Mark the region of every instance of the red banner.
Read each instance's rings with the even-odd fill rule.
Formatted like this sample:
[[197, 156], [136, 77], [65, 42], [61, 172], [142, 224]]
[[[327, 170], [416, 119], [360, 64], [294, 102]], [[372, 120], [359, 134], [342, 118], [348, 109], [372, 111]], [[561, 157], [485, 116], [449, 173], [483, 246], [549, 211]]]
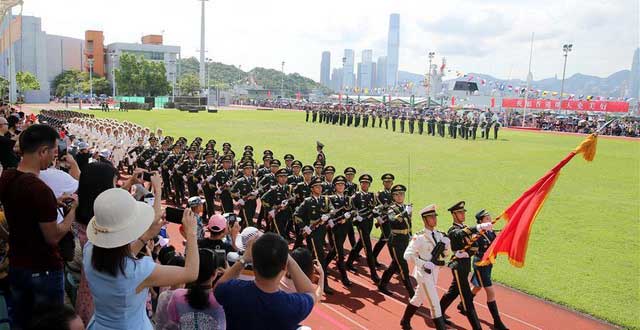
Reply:
[[[526, 109], [541, 110], [559, 110], [582, 111], [616, 112], [629, 112], [629, 103], [621, 101], [609, 101], [567, 100], [562, 100], [528, 99], [526, 105]], [[510, 99], [504, 98], [502, 101], [502, 108], [525, 108], [525, 99]]]

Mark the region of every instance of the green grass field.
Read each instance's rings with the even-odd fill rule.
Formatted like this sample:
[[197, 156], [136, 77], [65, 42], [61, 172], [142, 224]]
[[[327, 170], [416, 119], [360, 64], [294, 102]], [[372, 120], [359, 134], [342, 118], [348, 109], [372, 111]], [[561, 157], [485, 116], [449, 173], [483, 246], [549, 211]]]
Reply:
[[[173, 136], [216, 138], [219, 148], [224, 141], [230, 142], [236, 154], [240, 154], [244, 145], [251, 144], [259, 155], [264, 148], [270, 148], [280, 160], [285, 153], [291, 153], [308, 165], [315, 159], [315, 140], [324, 142], [328, 162], [342, 171], [346, 166], [354, 166], [360, 174], [367, 172], [374, 176], [374, 189], [381, 188], [379, 177], [385, 172], [395, 173], [397, 183], [409, 184], [409, 196], [416, 209], [435, 202], [439, 207], [440, 230], [446, 231], [452, 222], [445, 209], [459, 200], [467, 200], [468, 224], [476, 223], [472, 215], [482, 207], [497, 215], [548, 170], [578, 145], [583, 138], [578, 136], [566, 136], [502, 130], [498, 141], [490, 140], [465, 141], [395, 133], [382, 129], [342, 127], [304, 123], [304, 112], [223, 111], [217, 114], [202, 113], [196, 114], [167, 110], [149, 112], [141, 111], [104, 113], [95, 111], [96, 116], [132, 121], [153, 129], [160, 127]], [[591, 164], [578, 157], [567, 165], [533, 226], [525, 268], [519, 269], [512, 267], [505, 258], [499, 258], [493, 276], [502, 283], [628, 328], [640, 328], [640, 223], [640, 141], [602, 139], [598, 143], [597, 157]], [[421, 227], [419, 218], [414, 216], [414, 227]]]

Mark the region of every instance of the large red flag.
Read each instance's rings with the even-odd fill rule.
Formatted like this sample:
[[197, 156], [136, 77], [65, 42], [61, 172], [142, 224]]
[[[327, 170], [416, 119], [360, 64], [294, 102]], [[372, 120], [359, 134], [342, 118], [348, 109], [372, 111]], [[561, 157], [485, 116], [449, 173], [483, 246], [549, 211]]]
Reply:
[[478, 265], [486, 265], [494, 263], [498, 254], [506, 254], [511, 264], [517, 267], [523, 267], [532, 224], [554, 185], [563, 167], [577, 154], [582, 153], [585, 160], [592, 161], [595, 156], [597, 137], [595, 134], [591, 134], [573, 151], [535, 183], [504, 211], [497, 219], [503, 218], [508, 222], [501, 232], [485, 253]]

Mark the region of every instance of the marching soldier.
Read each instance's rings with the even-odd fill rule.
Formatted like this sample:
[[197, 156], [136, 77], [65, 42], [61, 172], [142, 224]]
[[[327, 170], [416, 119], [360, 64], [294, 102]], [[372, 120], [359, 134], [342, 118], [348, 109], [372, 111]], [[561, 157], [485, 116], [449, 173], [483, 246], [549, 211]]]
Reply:
[[499, 121], [495, 121], [493, 125], [494, 129], [494, 139], [497, 140], [498, 135], [498, 131], [501, 125]]
[[[181, 152], [180, 151], [180, 144], [174, 144], [170, 153], [164, 160], [161, 165], [160, 168], [161, 175], [163, 179], [163, 196], [167, 201], [172, 194], [172, 190], [171, 185], [172, 181], [171, 178], [171, 174], [174, 169], [176, 162], [179, 160]], [[177, 199], [173, 201], [177, 206]]]
[[316, 123], [318, 114], [318, 111], [315, 107], [312, 111], [312, 122], [315, 123]]
[[422, 135], [424, 130], [425, 116], [421, 114], [420, 113], [418, 120], [418, 130], [420, 135]]
[[444, 317], [440, 308], [438, 291], [436, 287], [438, 279], [439, 270], [445, 263], [444, 259], [448, 256], [450, 249], [450, 240], [441, 232], [436, 230], [437, 222], [436, 206], [432, 204], [424, 208], [420, 212], [425, 229], [413, 236], [411, 241], [404, 254], [404, 258], [414, 264], [414, 269], [413, 274], [416, 279], [418, 284], [416, 292], [409, 302], [405, 310], [404, 315], [401, 321], [402, 330], [408, 330], [412, 329], [410, 320], [420, 306], [426, 301], [431, 309], [430, 313], [437, 330], [446, 330]]
[[[271, 166], [270, 164], [272, 160], [272, 156], [268, 154], [265, 153], [263, 156], [263, 164], [260, 165], [257, 171], [256, 175], [259, 180], [263, 178], [263, 176], [271, 172]], [[269, 150], [265, 150], [265, 152], [267, 151]]]
[[328, 253], [325, 260], [325, 269], [327, 269], [329, 264], [334, 257], [337, 257], [336, 262], [341, 276], [341, 280], [344, 285], [348, 287], [352, 285], [347, 274], [344, 257], [344, 243], [351, 226], [351, 211], [352, 207], [349, 199], [344, 193], [346, 180], [344, 176], [340, 175], [333, 179], [333, 183], [335, 187], [335, 194], [329, 197], [329, 202], [333, 205], [332, 217], [328, 220], [329, 241], [331, 249]]
[[[388, 111], [385, 111], [384, 113], [384, 117], [385, 129], [387, 129], [388, 131], [389, 125], [388, 127], [389, 119], [390, 116]], [[382, 121], [380, 121], [379, 124], [381, 126]]]
[[[266, 173], [262, 177], [258, 182], [259, 196], [261, 196], [269, 190], [273, 186], [277, 185], [276, 173], [278, 172], [280, 165], [280, 160], [274, 159], [269, 162], [269, 168], [270, 172]], [[263, 220], [266, 220], [268, 210], [264, 207], [262, 207], [258, 216], [256, 225], [258, 229], [261, 229]]]
[[306, 122], [310, 121], [309, 120], [309, 115], [310, 109], [308, 107], [305, 109], [306, 115]]
[[288, 177], [287, 182], [287, 184], [294, 186], [303, 181], [303, 177], [300, 173], [302, 167], [302, 163], [298, 160], [294, 160], [291, 164], [292, 172]]
[[395, 132], [396, 130], [396, 121], [398, 117], [397, 112], [394, 111], [391, 116], [392, 116], [392, 131]]
[[375, 197], [373, 193], [368, 191], [373, 179], [369, 174], [364, 174], [359, 177], [360, 186], [362, 190], [351, 197], [351, 203], [356, 213], [353, 223], [357, 228], [359, 233], [359, 239], [350, 252], [346, 264], [346, 268], [352, 271], [355, 271], [353, 264], [355, 260], [359, 258], [360, 252], [364, 247], [371, 278], [374, 284], [378, 284], [380, 280], [377, 274], [376, 267], [371, 244], [370, 234], [373, 227], [373, 210], [375, 206]]
[[221, 158], [222, 165], [222, 169], [218, 170], [214, 175], [212, 179], [213, 185], [216, 189], [214, 194], [219, 197], [222, 207], [222, 213], [228, 213], [233, 212], [233, 200], [231, 196], [230, 189], [232, 185], [232, 181], [234, 177], [233, 169], [231, 168], [232, 160], [229, 155], [226, 155]]
[[240, 208], [239, 214], [244, 221], [244, 226], [254, 226], [254, 222], [253, 220], [257, 206], [256, 201], [258, 195], [257, 180], [253, 175], [253, 164], [250, 162], [245, 162], [242, 166], [243, 172], [243, 176], [239, 178], [231, 188], [231, 195], [236, 201]]
[[189, 197], [198, 196], [198, 179], [194, 175], [194, 170], [197, 166], [196, 153], [196, 147], [190, 147], [188, 151], [188, 158], [184, 159], [178, 168], [178, 172], [182, 173], [183, 177], [187, 185]]
[[293, 202], [291, 190], [290, 186], [286, 184], [287, 178], [287, 171], [284, 169], [280, 169], [276, 172], [277, 184], [271, 187], [267, 192], [262, 195], [261, 199], [263, 207], [268, 210], [268, 220], [271, 220], [270, 230], [280, 235], [287, 240], [289, 239], [286, 229], [291, 218], [291, 215], [289, 203]]
[[[448, 290], [440, 299], [440, 305], [443, 315], [453, 301], [460, 295], [465, 313], [470, 324], [473, 330], [478, 330], [482, 329], [473, 304], [473, 297], [469, 286], [468, 277], [471, 267], [470, 257], [475, 253], [473, 248], [465, 250], [465, 247], [471, 239], [473, 234], [477, 234], [479, 231], [492, 229], [492, 223], [487, 223], [479, 224], [473, 227], [468, 227], [464, 224], [466, 211], [464, 201], [460, 201], [447, 210], [452, 213], [453, 220], [453, 224], [449, 229], [447, 235], [451, 241], [451, 248], [455, 255], [450, 262], [448, 266], [452, 269], [453, 277], [452, 281]], [[447, 319], [446, 323], [451, 323]]]
[[[304, 200], [311, 195], [311, 184], [313, 171], [313, 167], [306, 165], [302, 167], [302, 181], [296, 184], [292, 184], [293, 194], [295, 197], [294, 206], [296, 208], [301, 205]], [[304, 238], [301, 234], [301, 229], [298, 222], [294, 221], [294, 227], [296, 234], [296, 239], [294, 245], [294, 249], [303, 245]]]
[[323, 185], [323, 190], [322, 194], [325, 195], [333, 195], [335, 191], [335, 186], [333, 182], [335, 171], [335, 167], [331, 165], [324, 167], [323, 174], [324, 178]]
[[405, 125], [405, 121], [407, 117], [407, 114], [405, 112], [401, 112], [400, 117], [400, 132], [403, 133], [404, 133]]
[[[345, 185], [345, 192], [344, 192], [347, 197], [352, 197], [358, 190], [358, 185], [353, 182], [354, 177], [356, 173], [355, 168], [351, 167], [347, 167], [344, 171], [345, 176], [346, 180]], [[355, 234], [353, 227], [349, 227], [348, 237], [351, 247], [355, 246], [356, 243]]]
[[324, 178], [323, 172], [324, 166], [321, 161], [315, 161], [313, 165], [314, 171], [312, 178], [320, 178], [323, 182]]
[[326, 157], [323, 151], [324, 146], [325, 145], [318, 141], [316, 141], [317, 153], [316, 161], [320, 161], [321, 162], [323, 167], [326, 166]]
[[294, 161], [295, 157], [291, 154], [288, 154], [284, 155], [285, 166], [285, 170], [287, 171], [288, 176], [292, 175], [293, 174], [292, 163]]
[[394, 183], [394, 175], [390, 173], [387, 173], [382, 175], [381, 179], [383, 183], [383, 189], [376, 194], [376, 206], [373, 211], [376, 221], [375, 226], [380, 228], [381, 234], [380, 238], [375, 245], [373, 249], [373, 253], [376, 264], [377, 267], [381, 266], [377, 261], [378, 256], [388, 241], [391, 233], [391, 229], [387, 220], [387, 209], [393, 201], [391, 190]]
[[412, 134], [413, 134], [415, 126], [415, 121], [416, 119], [414, 114], [410, 112], [408, 121], [409, 127], [409, 133]]
[[207, 150], [204, 155], [205, 160], [204, 163], [200, 165], [193, 175], [201, 185], [202, 190], [205, 196], [206, 212], [206, 218], [208, 218], [215, 213], [214, 205], [215, 193], [211, 188], [207, 182], [209, 182], [216, 171], [216, 166], [214, 160], [214, 154], [212, 150]]
[[301, 229], [299, 235], [305, 238], [307, 247], [324, 270], [325, 278], [324, 292], [331, 295], [334, 291], [328, 286], [324, 246], [326, 231], [326, 224], [329, 219], [329, 214], [332, 209], [332, 206], [328, 199], [328, 196], [321, 196], [322, 188], [322, 181], [319, 177], [315, 177], [310, 181], [311, 191], [311, 196], [305, 198], [300, 206], [295, 210], [294, 217], [295, 221]]
[[388, 209], [388, 219], [391, 230], [391, 235], [388, 242], [388, 247], [392, 258], [392, 262], [383, 274], [378, 286], [379, 291], [388, 295], [393, 295], [387, 288], [387, 285], [394, 274], [399, 271], [403, 283], [410, 296], [414, 296], [415, 294], [409, 275], [408, 265], [406, 261], [403, 257], [411, 237], [411, 220], [412, 206], [404, 204], [406, 188], [404, 185], [394, 185], [391, 190], [393, 198], [393, 202]]
[[[484, 287], [487, 298], [487, 306], [494, 320], [494, 329], [499, 330], [508, 330], [508, 328], [501, 320], [495, 297], [495, 292], [492, 285], [491, 275], [492, 271], [492, 265], [480, 266], [475, 265], [482, 259], [484, 254], [497, 236], [493, 230], [488, 230], [478, 233], [479, 237], [474, 244], [478, 247], [478, 251], [473, 257], [473, 273], [471, 281], [473, 286], [471, 290], [473, 297]], [[488, 223], [492, 223], [492, 217], [484, 208], [475, 215], [477, 224]], [[464, 315], [465, 311], [461, 302], [457, 307]]]

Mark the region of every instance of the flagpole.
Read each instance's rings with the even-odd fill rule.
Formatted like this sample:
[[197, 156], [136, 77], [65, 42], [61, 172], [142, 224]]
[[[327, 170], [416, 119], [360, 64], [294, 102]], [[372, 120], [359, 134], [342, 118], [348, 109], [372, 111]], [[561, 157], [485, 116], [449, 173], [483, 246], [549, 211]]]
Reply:
[[534, 32], [532, 32], [531, 43], [530, 48], [529, 67], [528, 65], [527, 83], [525, 93], [525, 101], [523, 115], [522, 123], [522, 127], [525, 127], [526, 115], [527, 108], [528, 94], [530, 86], [532, 76], [531, 71], [532, 56], [533, 46], [534, 36]]

